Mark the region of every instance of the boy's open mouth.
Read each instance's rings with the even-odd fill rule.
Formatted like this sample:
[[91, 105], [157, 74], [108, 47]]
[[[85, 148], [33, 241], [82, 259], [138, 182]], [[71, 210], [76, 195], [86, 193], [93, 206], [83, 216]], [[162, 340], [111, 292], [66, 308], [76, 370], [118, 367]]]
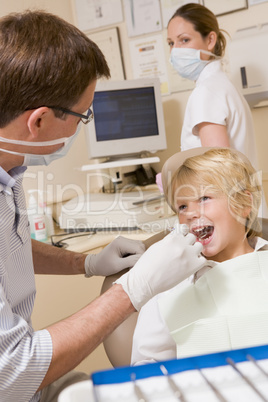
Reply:
[[199, 241], [203, 241], [211, 237], [213, 233], [214, 229], [214, 227], [210, 225], [206, 226], [200, 227], [193, 229], [192, 228], [192, 233], [196, 236]]

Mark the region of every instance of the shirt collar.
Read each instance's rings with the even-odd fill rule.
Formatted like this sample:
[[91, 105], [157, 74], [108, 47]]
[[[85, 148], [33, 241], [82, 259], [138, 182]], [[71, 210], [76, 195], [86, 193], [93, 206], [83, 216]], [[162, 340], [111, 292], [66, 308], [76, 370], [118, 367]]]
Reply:
[[222, 71], [222, 60], [216, 60], [209, 62], [204, 68], [200, 74], [196, 82], [196, 85], [198, 85], [208, 78], [214, 73], [220, 71]]
[[3, 189], [3, 186], [12, 188], [15, 184], [17, 179], [22, 175], [27, 168], [28, 167], [21, 167], [23, 166], [16, 167], [7, 172], [0, 166], [0, 188], [2, 187]]

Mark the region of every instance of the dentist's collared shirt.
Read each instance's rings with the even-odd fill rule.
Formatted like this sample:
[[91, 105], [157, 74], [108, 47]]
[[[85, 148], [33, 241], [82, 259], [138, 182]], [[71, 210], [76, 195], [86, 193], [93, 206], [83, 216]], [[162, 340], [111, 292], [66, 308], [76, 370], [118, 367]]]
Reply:
[[26, 168], [22, 167], [14, 168], [8, 173], [0, 167], [0, 279], [0, 399], [5, 402], [24, 401], [37, 402], [40, 398], [40, 393], [35, 394], [49, 367], [52, 357], [52, 341], [48, 330], [34, 331], [31, 321], [31, 317], [36, 293], [32, 255], [30, 232], [22, 183], [23, 174]]

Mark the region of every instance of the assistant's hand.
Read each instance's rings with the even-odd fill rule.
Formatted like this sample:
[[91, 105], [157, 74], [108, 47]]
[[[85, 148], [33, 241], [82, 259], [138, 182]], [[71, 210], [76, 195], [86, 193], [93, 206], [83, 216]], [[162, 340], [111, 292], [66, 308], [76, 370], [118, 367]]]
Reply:
[[90, 254], [86, 257], [85, 262], [85, 267], [86, 277], [90, 277], [94, 275], [99, 276], [107, 276], [112, 275], [127, 268], [132, 268], [138, 260], [145, 250], [145, 246], [143, 242], [126, 238], [121, 236], [119, 236], [114, 240], [99, 253], [97, 254]]
[[115, 283], [120, 284], [128, 295], [133, 305], [137, 311], [151, 298], [155, 295], [173, 287], [201, 269], [207, 260], [201, 255], [202, 247], [201, 243], [196, 242], [195, 236], [190, 233], [184, 236], [178, 229], [169, 234], [162, 240], [152, 245], [141, 257], [134, 267], [128, 272], [119, 278]]

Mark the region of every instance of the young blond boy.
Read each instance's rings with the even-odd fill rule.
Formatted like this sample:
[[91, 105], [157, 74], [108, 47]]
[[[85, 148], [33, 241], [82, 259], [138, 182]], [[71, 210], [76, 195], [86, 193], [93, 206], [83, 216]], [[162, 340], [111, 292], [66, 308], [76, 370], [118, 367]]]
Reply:
[[143, 307], [140, 313], [133, 341], [132, 364], [210, 353], [267, 343], [268, 331], [268, 242], [258, 236], [260, 230], [257, 214], [261, 199], [261, 187], [259, 177], [245, 156], [239, 152], [228, 148], [196, 148], [173, 155], [165, 164], [162, 171], [163, 188], [168, 202], [178, 215], [179, 223], [188, 225], [190, 233], [195, 235], [203, 247], [202, 254], [207, 258], [207, 263], [203, 268], [171, 290], [154, 298]]

